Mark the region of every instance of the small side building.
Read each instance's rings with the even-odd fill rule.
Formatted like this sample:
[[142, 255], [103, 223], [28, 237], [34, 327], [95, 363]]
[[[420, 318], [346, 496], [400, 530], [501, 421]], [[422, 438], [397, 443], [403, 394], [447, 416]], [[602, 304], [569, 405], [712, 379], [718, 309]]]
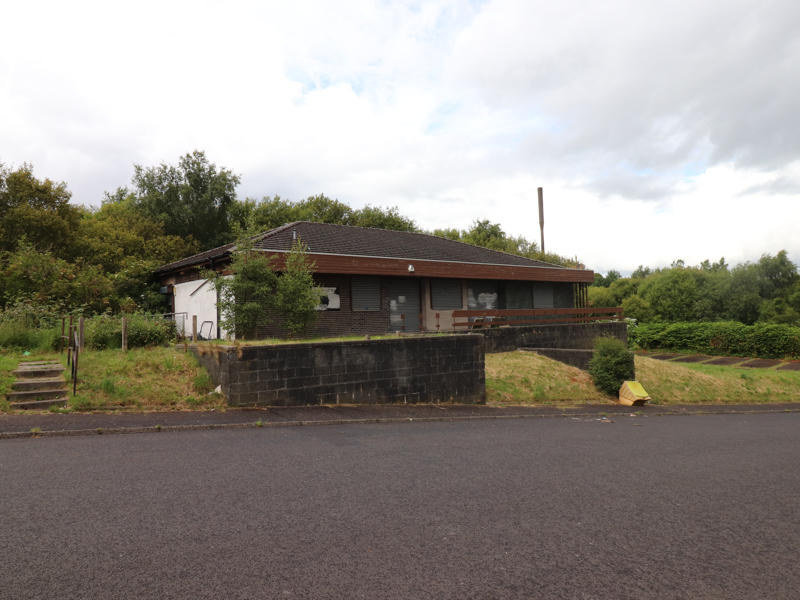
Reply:
[[[309, 257], [316, 265], [313, 279], [327, 294], [319, 308], [322, 314], [307, 335], [324, 337], [360, 334], [381, 334], [397, 331], [453, 331], [453, 310], [531, 309], [536, 308], [585, 308], [586, 288], [594, 279], [593, 270], [573, 269], [425, 234], [306, 222], [294, 222], [261, 234], [254, 245], [257, 250], [277, 256], [276, 264], [279, 269], [294, 240], [299, 239], [307, 245]], [[156, 273], [169, 297], [173, 312], [189, 320], [196, 314], [200, 333], [206, 339], [220, 337], [216, 295], [201, 275], [201, 268], [224, 272], [236, 248], [236, 244], [229, 244], [160, 267]], [[283, 337], [288, 334], [277, 321], [258, 328], [257, 337]]]

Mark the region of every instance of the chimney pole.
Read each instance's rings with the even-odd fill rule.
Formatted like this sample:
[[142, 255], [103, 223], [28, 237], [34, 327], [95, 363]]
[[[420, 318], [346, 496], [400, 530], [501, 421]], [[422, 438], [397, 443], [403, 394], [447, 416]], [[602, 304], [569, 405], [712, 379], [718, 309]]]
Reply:
[[541, 249], [542, 253], [545, 253], [544, 230], [544, 220], [543, 197], [543, 188], [539, 186], [538, 191], [538, 197], [539, 219], [541, 238]]

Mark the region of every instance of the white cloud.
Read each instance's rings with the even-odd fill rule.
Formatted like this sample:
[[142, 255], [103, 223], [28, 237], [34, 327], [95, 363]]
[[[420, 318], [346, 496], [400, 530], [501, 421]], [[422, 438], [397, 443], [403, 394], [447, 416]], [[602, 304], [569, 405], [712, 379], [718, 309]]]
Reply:
[[538, 238], [536, 187], [545, 186], [547, 248], [579, 256], [593, 268], [631, 270], [641, 263], [659, 266], [681, 257], [691, 263], [724, 255], [730, 263], [785, 248], [800, 259], [800, 244], [793, 232], [800, 189], [800, 79], [800, 5], [789, 1], [679, 0], [670, 3], [496, 0], [484, 3], [453, 0], [434, 2], [302, 2], [265, 5], [253, 2], [142, 2], [126, 6], [79, 0], [73, 3], [19, 2], [4, 10], [5, 29], [0, 45], [0, 159], [6, 163], [34, 162], [37, 175], [67, 181], [77, 202], [98, 204], [103, 192], [129, 182], [133, 164], [175, 163], [180, 155], [195, 148], [204, 149], [211, 160], [242, 174], [241, 195], [259, 196], [276, 194], [295, 199], [322, 192], [353, 204], [397, 205], [425, 227], [466, 226], [476, 217], [499, 221], [508, 232]]

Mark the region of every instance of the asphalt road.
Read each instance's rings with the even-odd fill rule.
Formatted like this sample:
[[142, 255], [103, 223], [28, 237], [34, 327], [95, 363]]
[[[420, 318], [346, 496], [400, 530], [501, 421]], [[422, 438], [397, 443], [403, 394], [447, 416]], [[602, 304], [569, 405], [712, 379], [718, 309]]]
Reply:
[[384, 598], [755, 599], [800, 599], [800, 413], [671, 417], [613, 417], [613, 423], [586, 418], [504, 420], [195, 431], [165, 434], [0, 440], [0, 598]]

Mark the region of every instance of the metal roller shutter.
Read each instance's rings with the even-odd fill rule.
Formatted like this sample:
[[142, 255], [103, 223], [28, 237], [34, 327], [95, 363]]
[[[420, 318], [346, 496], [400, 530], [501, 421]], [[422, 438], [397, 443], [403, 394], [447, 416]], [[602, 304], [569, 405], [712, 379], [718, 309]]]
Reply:
[[462, 287], [461, 280], [457, 279], [431, 279], [431, 296], [432, 308], [435, 310], [456, 310], [462, 308]]
[[376, 277], [353, 276], [351, 279], [351, 305], [353, 311], [378, 311], [381, 309], [380, 294], [380, 279]]

